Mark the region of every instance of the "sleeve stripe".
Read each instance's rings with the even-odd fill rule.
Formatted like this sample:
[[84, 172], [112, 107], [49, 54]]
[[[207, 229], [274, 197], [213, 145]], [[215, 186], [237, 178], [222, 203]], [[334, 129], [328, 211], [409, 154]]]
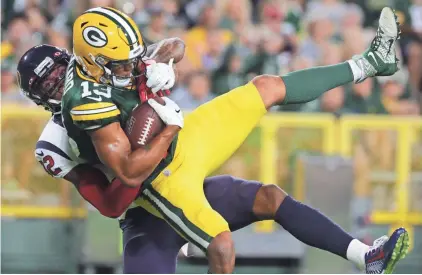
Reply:
[[88, 110], [99, 109], [107, 107], [115, 106], [115, 104], [111, 102], [97, 102], [95, 103], [89, 103], [77, 106], [73, 108], [72, 107], [72, 111], [84, 111]]
[[91, 114], [79, 115], [75, 115], [71, 114], [73, 121], [88, 121], [102, 119], [108, 118], [112, 117], [117, 116], [121, 113], [120, 112], [118, 109], [115, 109], [115, 110], [107, 112], [101, 113]]
[[86, 127], [85, 130], [92, 130], [97, 129], [101, 127], [100, 125], [93, 125], [95, 126]]
[[55, 145], [47, 141], [41, 140], [39, 140], [36, 144], [36, 149], [46, 149], [56, 153], [57, 154], [70, 161], [72, 161], [71, 159], [65, 152]]
[[78, 110], [72, 109], [70, 113], [73, 115], [85, 115], [99, 113], [103, 113], [115, 110], [118, 108], [116, 107], [118, 106], [114, 105], [113, 106], [101, 108], [89, 110]]

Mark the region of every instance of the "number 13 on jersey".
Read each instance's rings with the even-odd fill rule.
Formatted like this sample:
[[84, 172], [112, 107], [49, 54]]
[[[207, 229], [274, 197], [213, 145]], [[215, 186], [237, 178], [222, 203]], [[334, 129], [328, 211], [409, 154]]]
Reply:
[[82, 98], [88, 98], [95, 101], [101, 102], [103, 97], [107, 98], [111, 98], [111, 90], [112, 88], [108, 86], [101, 85], [97, 83], [87, 81], [83, 81], [81, 84], [82, 90]]

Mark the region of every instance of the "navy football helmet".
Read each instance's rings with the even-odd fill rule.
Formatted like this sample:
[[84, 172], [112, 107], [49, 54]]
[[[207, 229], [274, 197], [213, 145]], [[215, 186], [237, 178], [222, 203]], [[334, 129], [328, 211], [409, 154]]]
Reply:
[[66, 69], [71, 57], [67, 50], [49, 45], [42, 45], [36, 46], [27, 51], [21, 58], [18, 64], [17, 71], [17, 80], [22, 92], [37, 105], [42, 105], [48, 110], [54, 113], [60, 112], [61, 106], [61, 95], [63, 90], [66, 72]]

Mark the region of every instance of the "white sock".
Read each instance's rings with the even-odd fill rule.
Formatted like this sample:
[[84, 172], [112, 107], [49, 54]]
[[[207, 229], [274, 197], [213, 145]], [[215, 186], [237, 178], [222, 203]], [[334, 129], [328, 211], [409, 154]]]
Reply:
[[361, 68], [357, 65], [355, 61], [351, 59], [347, 61], [349, 64], [351, 68], [353, 75], [354, 79], [354, 83], [356, 83], [361, 82], [364, 77], [364, 73]]
[[365, 267], [365, 253], [369, 250], [369, 246], [363, 243], [356, 239], [353, 239], [350, 243], [347, 250], [347, 259], [356, 265], [359, 269], [363, 270]]

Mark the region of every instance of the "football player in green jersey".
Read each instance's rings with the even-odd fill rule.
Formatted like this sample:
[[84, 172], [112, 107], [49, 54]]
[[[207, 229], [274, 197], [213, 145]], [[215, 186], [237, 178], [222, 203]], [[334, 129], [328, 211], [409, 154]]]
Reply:
[[[62, 103], [63, 120], [78, 154], [93, 163], [100, 161], [110, 168], [128, 186], [142, 186], [142, 195], [134, 202], [157, 216], [162, 217], [185, 238], [206, 252], [213, 273], [229, 273], [233, 271], [235, 256], [233, 243], [228, 225], [224, 218], [210, 206], [204, 194], [203, 185], [204, 178], [226, 161], [242, 143], [268, 109], [275, 105], [302, 103], [312, 101], [330, 89], [352, 82], [358, 83], [369, 77], [394, 74], [398, 70], [394, 47], [400, 33], [394, 13], [390, 8], [384, 8], [381, 14], [378, 31], [369, 48], [361, 55], [340, 64], [294, 72], [282, 76], [270, 75], [261, 75], [249, 82], [203, 105], [184, 118], [179, 107], [166, 97], [164, 106], [151, 99], [147, 100], [167, 126], [147, 147], [132, 151], [122, 128], [131, 111], [140, 101], [139, 95], [133, 92], [134, 81], [138, 73], [137, 68], [144, 51], [142, 38], [133, 21], [126, 14], [111, 8], [95, 8], [87, 11], [76, 19], [73, 30], [73, 38], [75, 58], [68, 67], [64, 95]], [[367, 272], [374, 273], [389, 272], [398, 260], [406, 254], [407, 231], [402, 229], [393, 234], [391, 238], [381, 241], [373, 251], [366, 253], [346, 234], [341, 233], [331, 225], [320, 226], [318, 233], [333, 237], [337, 243], [337, 254], [349, 258], [349, 252], [368, 266]], [[155, 63], [146, 70], [147, 84], [154, 91], [171, 88], [174, 83], [174, 74], [171, 64]], [[277, 203], [271, 207], [278, 210], [269, 218], [284, 219], [291, 213], [304, 210], [299, 202], [291, 206], [298, 211], [280, 211], [281, 207], [288, 196], [279, 191]], [[311, 219], [298, 220], [300, 228], [306, 228]]]

